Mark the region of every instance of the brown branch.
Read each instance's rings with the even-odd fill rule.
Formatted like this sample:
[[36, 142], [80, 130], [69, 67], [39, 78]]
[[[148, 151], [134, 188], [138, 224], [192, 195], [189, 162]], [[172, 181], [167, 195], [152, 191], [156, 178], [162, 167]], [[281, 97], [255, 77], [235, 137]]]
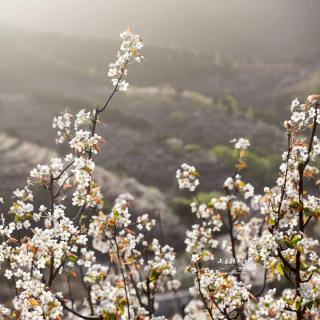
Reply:
[[68, 289], [69, 297], [71, 302], [71, 306], [73, 310], [74, 308], [74, 299], [73, 297], [71, 285], [70, 278], [68, 275], [66, 278]]
[[271, 234], [273, 231], [273, 229], [279, 225], [281, 209], [285, 194], [286, 187], [287, 183], [289, 168], [289, 162], [291, 154], [292, 147], [291, 146], [291, 135], [290, 131], [287, 135], [288, 143], [288, 147], [286, 161], [286, 166], [285, 177], [283, 185], [281, 189], [281, 194], [277, 212], [278, 214], [277, 220], [274, 226], [272, 227], [271, 228]]
[[[229, 223], [228, 230], [231, 243], [231, 247], [233, 259], [235, 260], [236, 272], [236, 277], [238, 281], [241, 281], [241, 277], [239, 264], [238, 262], [235, 244], [235, 240], [233, 230], [234, 224], [234, 220], [233, 222], [230, 206], [231, 202], [230, 200], [227, 206], [228, 221]], [[226, 193], [229, 197], [229, 190], [226, 188], [225, 187]]]
[[65, 184], [73, 175], [73, 173], [71, 173], [71, 174], [67, 176], [63, 182], [60, 187], [55, 194], [55, 198], [57, 198], [59, 195]]
[[264, 273], [264, 277], [262, 286], [260, 290], [255, 294], [254, 295], [254, 296], [259, 297], [264, 291], [266, 287], [267, 281], [267, 270], [265, 270]]
[[89, 302], [90, 311], [91, 315], [94, 315], [94, 308], [91, 296], [91, 289], [90, 285], [87, 285], [84, 280], [84, 275], [83, 270], [81, 266], [79, 266], [81, 281], [84, 288], [87, 294], [88, 304]]
[[[55, 199], [54, 190], [54, 180], [53, 175], [51, 172], [50, 179], [49, 187], [50, 199], [50, 206], [51, 216], [55, 215], [54, 214]], [[51, 288], [53, 280], [54, 266], [54, 253], [51, 247], [50, 252], [51, 256], [50, 261], [49, 278], [48, 276], [47, 286], [50, 288]]]
[[127, 287], [127, 282], [124, 270], [122, 264], [120, 254], [120, 250], [117, 242], [116, 235], [117, 237], [116, 231], [116, 227], [114, 227], [114, 240], [117, 252], [117, 257], [119, 261], [120, 270], [124, 284], [125, 296], [126, 296], [127, 304], [127, 310], [128, 318], [129, 320], [131, 319], [130, 310], [130, 306], [129, 295]]
[[[314, 139], [317, 127], [317, 113], [319, 105], [317, 101], [315, 108], [315, 115], [313, 121], [313, 125], [308, 148], [308, 156], [305, 162], [304, 162], [298, 166], [299, 176], [299, 186], [298, 190], [299, 194], [299, 202], [301, 206], [299, 213], [299, 233], [303, 235], [305, 226], [304, 221], [303, 203], [302, 200], [304, 185], [304, 171], [306, 167], [310, 161], [310, 154], [312, 150], [313, 146]], [[300, 275], [301, 265], [301, 252], [297, 249], [296, 258], [295, 286], [297, 298], [301, 296], [300, 289], [302, 280]], [[301, 307], [296, 311], [297, 315], [297, 320], [302, 320], [304, 316], [304, 310], [303, 311]]]
[[142, 298], [137, 285], [135, 280], [131, 272], [130, 271], [129, 267], [127, 265], [127, 271], [129, 275], [130, 279], [135, 291], [138, 301], [140, 305], [140, 307], [146, 308], [147, 306], [143, 303]]
[[70, 312], [78, 317], [82, 319], [89, 320], [101, 320], [104, 318], [101, 316], [86, 316], [79, 313], [72, 308], [68, 307], [64, 301], [58, 297], [56, 297], [59, 302], [60, 302], [64, 309]]
[[288, 267], [289, 270], [295, 273], [296, 271], [296, 270], [285, 258], [282, 254], [282, 253], [279, 247], [278, 249], [278, 255], [280, 259], [286, 267]]
[[198, 288], [199, 294], [202, 301], [209, 315], [211, 320], [214, 320], [212, 312], [212, 310], [208, 305], [206, 301], [206, 299], [203, 294], [201, 288], [200, 280], [199, 275], [199, 270], [197, 265], [195, 262], [196, 273], [196, 277]]

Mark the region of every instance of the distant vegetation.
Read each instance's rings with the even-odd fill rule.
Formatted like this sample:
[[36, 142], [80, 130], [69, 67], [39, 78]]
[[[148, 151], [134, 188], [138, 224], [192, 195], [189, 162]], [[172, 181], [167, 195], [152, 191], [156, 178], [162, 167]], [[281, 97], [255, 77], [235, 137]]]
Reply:
[[[251, 139], [255, 149], [249, 153], [249, 163], [248, 178], [258, 181], [258, 189], [271, 184], [275, 177], [275, 169], [279, 160], [276, 155], [286, 142], [279, 124], [287, 115], [287, 101], [310, 88], [319, 88], [316, 66], [317, 62], [283, 58], [268, 60], [226, 56], [215, 52], [203, 53], [184, 49], [147, 46], [145, 52], [147, 68], [134, 67], [128, 78], [134, 77], [135, 81], [127, 96], [118, 96], [114, 101], [114, 106], [104, 118], [103, 132], [107, 140], [106, 152], [98, 161], [100, 166], [122, 176], [133, 177], [143, 184], [157, 188], [170, 204], [179, 195], [173, 177], [176, 167], [185, 161], [191, 162], [203, 172], [215, 174], [215, 179], [202, 178], [202, 191], [219, 190], [226, 174], [230, 173], [230, 163], [234, 156], [229, 148], [229, 141], [236, 136], [245, 136]], [[47, 33], [27, 32], [0, 26], [1, 43], [0, 78], [2, 85], [0, 89], [0, 125], [2, 130], [18, 138], [47, 147], [47, 143], [52, 135], [51, 127], [43, 124], [48, 123], [53, 115], [67, 108], [71, 111], [84, 107], [94, 107], [103, 104], [107, 92], [106, 73], [107, 57], [113, 57], [117, 46], [116, 41], [73, 37]], [[65, 148], [58, 148], [60, 153], [65, 152]], [[35, 135], [35, 131], [41, 130], [41, 135]]]
[[[246, 172], [246, 176], [249, 181], [257, 179], [259, 185], [272, 185], [274, 182], [277, 175], [277, 169], [281, 163], [281, 159], [278, 153], [260, 155], [251, 151], [246, 154], [246, 161], [248, 165], [248, 169]], [[208, 153], [217, 157], [220, 161], [224, 161], [230, 165], [235, 164], [238, 157], [237, 151], [230, 148], [224, 145], [215, 145]]]

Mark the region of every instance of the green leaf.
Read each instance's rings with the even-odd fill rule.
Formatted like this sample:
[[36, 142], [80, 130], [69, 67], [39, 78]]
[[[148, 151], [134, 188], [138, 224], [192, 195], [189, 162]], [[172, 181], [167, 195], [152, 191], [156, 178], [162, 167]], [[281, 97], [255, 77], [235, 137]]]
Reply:
[[305, 208], [304, 208], [303, 212], [304, 210], [304, 214], [306, 214], [308, 216], [312, 216], [313, 213], [311, 209], [307, 207]]
[[283, 275], [284, 277], [284, 271], [281, 263], [279, 262], [278, 264], [277, 262], [276, 269], [282, 277]]
[[291, 240], [287, 239], [284, 240], [284, 241], [288, 248], [289, 247], [291, 249], [294, 247], [293, 242]]
[[267, 223], [272, 226], [276, 225], [275, 224], [275, 220], [274, 220], [269, 217], [267, 220]]
[[320, 215], [320, 207], [318, 208], [314, 211], [314, 212], [317, 217], [319, 217]]
[[71, 262], [76, 262], [78, 258], [76, 255], [72, 254], [68, 255], [67, 259]]
[[119, 216], [120, 215], [118, 211], [116, 210], [114, 210], [113, 215], [114, 213], [114, 217], [116, 220]]
[[294, 306], [294, 308], [297, 312], [301, 307], [301, 298], [298, 296], [295, 301]]
[[293, 244], [297, 244], [301, 239], [301, 236], [299, 235], [295, 235], [292, 240]]
[[289, 206], [290, 208], [295, 210], [299, 211], [303, 210], [303, 205], [298, 201], [292, 201]]
[[150, 282], [153, 282], [158, 280], [161, 274], [161, 273], [158, 272], [154, 270], [152, 270], [149, 278]]

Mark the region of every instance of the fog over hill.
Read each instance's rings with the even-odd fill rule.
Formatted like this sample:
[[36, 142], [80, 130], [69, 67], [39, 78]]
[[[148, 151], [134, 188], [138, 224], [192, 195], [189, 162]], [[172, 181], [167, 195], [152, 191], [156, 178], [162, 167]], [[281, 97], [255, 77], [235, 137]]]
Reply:
[[[230, 147], [230, 139], [243, 136], [252, 140], [247, 179], [256, 182], [257, 191], [274, 183], [281, 153], [286, 143], [280, 121], [287, 118], [291, 99], [296, 97], [303, 99], [306, 95], [320, 91], [320, 79], [318, 55], [320, 43], [316, 40], [318, 35], [317, 3], [311, 0], [303, 3], [294, 0], [272, 1], [232, 1], [200, 0], [196, 2], [175, 0], [151, 1], [92, 1], [5, 0], [0, 3], [0, 129], [4, 151], [0, 148], [0, 162], [5, 170], [0, 170], [0, 180], [7, 192], [8, 181], [13, 181], [11, 188], [21, 185], [28, 171], [35, 163], [47, 161], [47, 150], [53, 150], [62, 155], [67, 149], [53, 145], [55, 133], [51, 126], [52, 117], [67, 108], [73, 112], [83, 108], [91, 109], [103, 105], [111, 90], [111, 85], [106, 73], [107, 66], [115, 57], [119, 44], [118, 33], [129, 24], [144, 36], [146, 45], [144, 49], [146, 60], [144, 64], [129, 71], [130, 90], [126, 94], [120, 93], [102, 118], [104, 125], [98, 130], [108, 139], [104, 151], [97, 159], [97, 164], [105, 172], [103, 184], [108, 187], [107, 197], [109, 202], [121, 191], [132, 191], [134, 185], [138, 186], [139, 206], [149, 203], [161, 203], [164, 214], [189, 225], [186, 215], [188, 196], [177, 190], [175, 171], [181, 163], [186, 162], [195, 165], [201, 173], [201, 199], [209, 199], [213, 191], [220, 191], [224, 178], [232, 172], [235, 159]], [[12, 169], [17, 164], [16, 171]]]
[[144, 36], [147, 44], [181, 47], [199, 51], [217, 51], [227, 55], [275, 58], [299, 57], [308, 58], [320, 52], [320, 45], [318, 40], [320, 2], [316, 0], [303, 1], [299, 0], [230, 0], [226, 1], [216, 0], [117, 0], [54, 0], [2, 0], [0, 4], [0, 22], [19, 27], [44, 31], [51, 31], [90, 37], [114, 38], [118, 36], [119, 31], [130, 25]]
[[[275, 156], [285, 141], [282, 135], [280, 120], [287, 117], [291, 98], [303, 98], [304, 94], [319, 90], [318, 62], [315, 58], [307, 62], [301, 60], [268, 62], [264, 61], [233, 59], [213, 54], [194, 53], [181, 49], [159, 48], [148, 44], [145, 49], [146, 63], [130, 70], [129, 81], [132, 85], [128, 94], [118, 94], [104, 118], [106, 125], [103, 130], [108, 140], [106, 154], [98, 159], [102, 166], [119, 174], [134, 177], [144, 184], [154, 186], [171, 196], [176, 188], [174, 173], [179, 164], [186, 161], [195, 164], [203, 172], [208, 171], [216, 178], [201, 182], [206, 191], [219, 188], [232, 164], [221, 161], [230, 150], [221, 150], [220, 146], [230, 147], [229, 140], [235, 137], [244, 136], [251, 139], [256, 152], [252, 160], [255, 164], [251, 176], [259, 181], [260, 186], [271, 183], [273, 178], [269, 173], [277, 164]], [[68, 107], [75, 111], [85, 107], [90, 108], [103, 103], [110, 90], [110, 83], [106, 76], [106, 65], [114, 59], [119, 41], [76, 37], [49, 33], [24, 31], [0, 26], [0, 36], [2, 43], [0, 50], [0, 109], [1, 113], [0, 124], [1, 130], [38, 144], [51, 147], [54, 133], [50, 125], [52, 116]]]

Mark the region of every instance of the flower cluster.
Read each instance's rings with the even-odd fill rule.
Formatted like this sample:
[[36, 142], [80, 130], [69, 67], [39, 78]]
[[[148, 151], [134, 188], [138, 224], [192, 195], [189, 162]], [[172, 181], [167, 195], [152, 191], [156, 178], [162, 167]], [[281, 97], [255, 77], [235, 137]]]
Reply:
[[118, 52], [116, 61], [110, 64], [109, 67], [108, 76], [110, 77], [112, 84], [115, 88], [115, 90], [123, 91], [127, 91], [129, 83], [122, 79], [127, 75], [127, 66], [133, 62], [141, 63], [144, 58], [139, 52], [143, 47], [143, 43], [139, 35], [133, 34], [130, 28], [129, 28], [120, 34], [120, 36], [123, 41]]
[[54, 116], [52, 127], [56, 129], [57, 129], [57, 134], [56, 143], [60, 143], [58, 144], [64, 143], [66, 139], [68, 139], [69, 136], [71, 132], [70, 129], [72, 122], [72, 114], [69, 112], [65, 112], [61, 114], [55, 117]]
[[98, 153], [101, 149], [101, 144], [104, 143], [104, 139], [98, 135], [96, 134], [91, 135], [93, 134], [89, 131], [87, 130], [78, 130], [73, 138], [70, 142], [70, 145], [72, 149], [79, 153], [82, 153], [86, 151], [89, 152]]
[[[265, 187], [262, 195], [255, 194], [254, 186], [243, 181], [241, 171], [247, 167], [246, 157], [250, 143], [247, 139], [242, 138], [231, 141], [239, 152], [234, 174], [226, 179], [223, 184], [225, 194], [214, 198], [207, 204], [191, 203], [191, 211], [195, 213], [199, 223], [192, 226], [191, 230], [187, 231], [187, 250], [191, 255], [190, 264], [187, 270], [193, 274], [195, 285], [192, 291], [194, 299], [185, 310], [188, 314], [188, 319], [194, 319], [205, 313], [211, 319], [260, 319], [264, 318], [281, 319], [317, 319], [319, 314], [319, 292], [318, 288], [320, 261], [318, 240], [314, 239], [306, 231], [310, 221], [320, 217], [320, 201], [315, 192], [319, 185], [317, 158], [320, 154], [320, 144], [316, 132], [319, 123], [320, 96], [312, 95], [302, 105], [296, 98], [291, 104], [291, 119], [283, 123], [288, 135], [288, 149], [283, 153], [278, 178], [274, 187]], [[219, 253], [220, 248], [232, 256], [234, 276], [213, 267], [212, 261]], [[274, 289], [264, 292], [269, 280], [287, 282], [288, 286], [278, 292]], [[260, 277], [262, 289], [255, 290], [248, 284], [248, 279], [256, 283]], [[220, 241], [221, 237], [213, 234], [222, 232], [226, 228], [229, 239]], [[265, 272], [263, 277], [252, 272], [259, 268]], [[182, 173], [177, 176], [180, 188]], [[220, 224], [213, 223], [219, 215]], [[182, 185], [189, 185], [187, 180]], [[249, 279], [245, 274], [249, 272]]]
[[242, 138], [238, 138], [240, 139], [235, 139], [231, 140], [231, 143], [234, 143], [234, 148], [236, 149], [243, 150], [247, 150], [250, 145], [250, 141], [248, 139]]
[[[129, 208], [134, 198], [129, 194], [123, 194], [116, 199], [114, 207], [107, 214], [101, 211], [97, 216], [94, 216], [89, 228], [89, 234], [93, 239], [93, 245], [95, 249], [109, 256], [111, 261], [116, 261], [119, 265], [121, 272], [121, 276], [117, 276], [112, 282], [104, 276], [98, 276], [106, 274], [90, 269], [86, 276], [86, 279], [99, 279], [99, 291], [104, 294], [104, 298], [107, 302], [109, 308], [105, 308], [101, 311], [110, 315], [115, 315], [119, 312], [116, 301], [121, 300], [127, 304], [126, 295], [130, 292], [132, 306], [128, 309], [128, 313], [136, 317], [138, 311], [134, 309], [134, 305], [139, 305], [140, 311], [144, 309], [147, 314], [153, 313], [155, 306], [154, 296], [158, 292], [167, 289], [176, 291], [180, 285], [179, 281], [174, 278], [176, 271], [174, 266], [175, 254], [172, 248], [167, 245], [161, 246], [157, 239], [150, 240], [146, 237], [146, 233], [152, 230], [155, 226], [155, 220], [150, 218], [147, 213], [137, 217], [136, 223], [132, 223]], [[94, 297], [93, 301], [97, 301], [97, 297]], [[109, 291], [115, 294], [108, 294]], [[130, 274], [130, 282], [128, 280]]]
[[[226, 195], [220, 195], [211, 199], [209, 203], [191, 202], [191, 210], [200, 222], [193, 225], [191, 230], [188, 230], [186, 240], [187, 252], [191, 254], [190, 264], [186, 269], [194, 275], [194, 285], [192, 292], [195, 298], [194, 303], [197, 307], [197, 311], [189, 305], [186, 309], [188, 319], [196, 319], [202, 312], [207, 313], [210, 319], [234, 319], [243, 311], [243, 307], [248, 301], [250, 295], [249, 291], [250, 287], [244, 281], [240, 264], [239, 259], [245, 259], [249, 245], [261, 226], [261, 220], [251, 215], [254, 210], [250, 209], [248, 201], [257, 197], [254, 193], [254, 187], [249, 183], [244, 182], [240, 174], [240, 169], [236, 166], [237, 170], [233, 176], [227, 178], [222, 186]], [[227, 253], [233, 255], [235, 276], [210, 267], [219, 249], [227, 249]], [[190, 166], [183, 166], [184, 171], [178, 170], [177, 178], [180, 188], [191, 183], [186, 178], [193, 176], [192, 172], [197, 172], [195, 168]], [[235, 141], [235, 148], [245, 151], [250, 144], [247, 140], [242, 138]], [[223, 232], [225, 221], [229, 221], [226, 226], [229, 230], [230, 237], [229, 242], [225, 240], [220, 241], [218, 234]], [[242, 163], [242, 168], [245, 167], [244, 153], [240, 151], [238, 161]], [[202, 302], [202, 309], [199, 311], [199, 303], [195, 303], [199, 298]], [[239, 246], [236, 255], [236, 241], [244, 245]], [[247, 223], [251, 224], [254, 229], [246, 229]]]
[[267, 318], [288, 320], [292, 319], [292, 315], [293, 315], [290, 311], [286, 310], [286, 302], [282, 298], [280, 299], [275, 296], [276, 292], [276, 289], [272, 289], [267, 292], [263, 297], [259, 298], [258, 303], [249, 303], [250, 309], [250, 319], [257, 320]]
[[206, 268], [198, 270], [198, 275], [196, 276], [198, 284], [203, 295], [205, 295], [210, 303], [212, 302], [212, 306], [211, 315], [213, 319], [223, 319], [227, 316], [231, 318], [236, 317], [238, 313], [238, 311], [242, 306], [249, 298], [249, 292], [245, 286], [244, 286], [233, 276], [223, 272], [217, 272]]
[[187, 189], [191, 191], [194, 191], [199, 184], [199, 181], [198, 177], [199, 175], [194, 166], [191, 166], [185, 163], [181, 165], [181, 169], [178, 169], [176, 173], [176, 177], [178, 181], [180, 190], [181, 189]]
[[[14, 312], [21, 314], [22, 318], [27, 319], [43, 319], [43, 314], [45, 319], [55, 319], [61, 317], [63, 310], [62, 306], [59, 300], [62, 297], [60, 292], [53, 293], [50, 289], [50, 282], [55, 273], [57, 276], [62, 271], [61, 266], [66, 258], [75, 256], [79, 249], [87, 244], [87, 236], [80, 233], [80, 231], [65, 214], [65, 207], [62, 205], [54, 205], [52, 211], [48, 210], [43, 206], [39, 209], [39, 213], [34, 212], [34, 206], [29, 204], [28, 208], [21, 212], [22, 200], [18, 200], [13, 206], [10, 211], [14, 216], [14, 222], [10, 223], [8, 228], [3, 225], [3, 236], [5, 240], [1, 245], [0, 263], [9, 265], [4, 274], [7, 279], [13, 280], [15, 289], [18, 294], [13, 301]], [[39, 223], [40, 218], [43, 222], [43, 227], [37, 227], [32, 230], [32, 234], [24, 237], [23, 239], [15, 238], [15, 230], [23, 227], [28, 230], [31, 222], [35, 222]], [[16, 192], [20, 197], [20, 199], [32, 199], [30, 193], [22, 192]], [[47, 281], [43, 278], [48, 267], [52, 270]], [[73, 263], [71, 259], [68, 263], [70, 268]], [[20, 210], [16, 210], [20, 204]]]

